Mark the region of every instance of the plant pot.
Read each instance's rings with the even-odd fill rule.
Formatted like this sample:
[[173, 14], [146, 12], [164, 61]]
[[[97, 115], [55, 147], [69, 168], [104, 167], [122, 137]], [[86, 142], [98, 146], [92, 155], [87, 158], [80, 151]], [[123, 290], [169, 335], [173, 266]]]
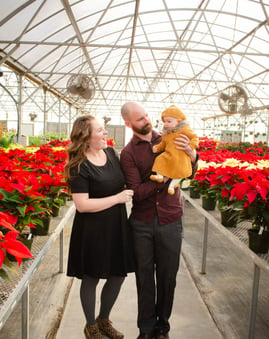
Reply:
[[232, 210], [226, 209], [224, 209], [220, 211], [221, 215], [221, 224], [226, 227], [236, 227], [238, 220], [239, 212], [237, 212]]
[[59, 216], [60, 207], [56, 206], [52, 206], [52, 216], [55, 217]]
[[259, 232], [259, 230], [255, 229], [250, 229], [248, 230], [249, 242], [249, 247], [253, 252], [258, 253], [268, 253], [269, 247], [269, 231], [265, 231], [265, 229], [262, 234], [258, 234]]
[[196, 187], [194, 187], [190, 186], [189, 189], [189, 193], [190, 197], [194, 199], [198, 199], [200, 198], [200, 194]]
[[202, 198], [202, 207], [206, 210], [214, 210], [216, 206], [216, 200], [212, 198], [208, 198], [204, 196]]
[[31, 232], [33, 235], [37, 235], [42, 236], [47, 235], [49, 231], [50, 222], [51, 220], [51, 216], [48, 215], [41, 218], [39, 219], [43, 222], [43, 226], [39, 225], [40, 224], [34, 225], [37, 227], [35, 228], [31, 228]]
[[[30, 239], [28, 239], [29, 234], [28, 233], [26, 234], [18, 234], [17, 239], [18, 240], [20, 241], [31, 251], [33, 241], [33, 237], [32, 235]], [[16, 257], [10, 254], [11, 253], [7, 253], [7, 257], [10, 261], [15, 262], [17, 262]], [[29, 259], [27, 258], [22, 258], [23, 261]]]
[[67, 197], [63, 195], [61, 197], [61, 195], [57, 198], [60, 199], [62, 202], [63, 207], [65, 204], [66, 206]]

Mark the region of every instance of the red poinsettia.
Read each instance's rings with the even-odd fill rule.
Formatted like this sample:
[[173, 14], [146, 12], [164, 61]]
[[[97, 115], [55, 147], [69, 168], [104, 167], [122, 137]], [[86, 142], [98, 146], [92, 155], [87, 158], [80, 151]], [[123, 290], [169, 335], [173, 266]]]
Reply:
[[265, 227], [269, 229], [269, 184], [268, 169], [262, 170], [252, 169], [254, 170], [247, 170], [242, 173], [241, 174], [243, 180], [241, 182], [235, 183], [231, 191], [231, 197], [237, 201], [237, 207], [241, 205], [241, 212], [240, 219], [246, 219], [251, 220], [254, 228]]
[[[17, 217], [12, 216], [5, 212], [0, 212], [0, 277], [4, 278], [4, 279], [8, 278], [6, 270], [10, 264], [7, 258], [7, 253], [13, 255], [16, 259], [19, 266], [21, 263], [23, 258], [28, 258], [33, 257], [31, 253], [27, 247], [19, 241], [17, 239], [18, 231], [12, 226], [16, 223]], [[5, 230], [9, 230], [6, 233]], [[3, 231], [5, 234], [4, 236]]]
[[114, 147], [115, 143], [115, 140], [112, 138], [107, 138], [107, 146], [109, 146]]

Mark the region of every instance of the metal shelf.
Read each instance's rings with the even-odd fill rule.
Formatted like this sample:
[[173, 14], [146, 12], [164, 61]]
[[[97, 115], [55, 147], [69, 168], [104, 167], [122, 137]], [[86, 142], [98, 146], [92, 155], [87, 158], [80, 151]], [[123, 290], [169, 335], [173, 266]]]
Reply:
[[31, 250], [34, 258], [24, 260], [19, 268], [14, 265], [14, 269], [10, 270], [8, 274], [10, 279], [8, 281], [0, 280], [0, 331], [16, 305], [22, 297], [22, 339], [29, 339], [29, 291], [28, 289], [30, 281], [53, 243], [58, 237], [60, 242], [59, 261], [59, 272], [63, 272], [63, 229], [75, 212], [75, 207], [73, 202], [67, 202], [67, 205], [61, 208], [60, 216], [52, 219], [50, 226], [50, 233], [46, 236], [35, 236]]
[[220, 214], [217, 210], [211, 211], [205, 210], [202, 206], [201, 199], [192, 199], [187, 191], [181, 190], [181, 194], [184, 202], [184, 208], [188, 208], [185, 203], [187, 201], [195, 208], [198, 213], [202, 214], [205, 218], [202, 251], [201, 273], [206, 275], [206, 261], [207, 255], [208, 233], [208, 226], [209, 224], [216, 228], [225, 236], [229, 239], [229, 241], [242, 250], [245, 255], [250, 257], [254, 265], [252, 288], [252, 296], [250, 313], [248, 335], [248, 339], [254, 339], [255, 325], [257, 309], [260, 274], [260, 269], [262, 269], [269, 272], [269, 253], [265, 254], [257, 254], [248, 248], [248, 238], [247, 229], [251, 228], [251, 223], [247, 221], [241, 222], [235, 227], [224, 227], [220, 221]]

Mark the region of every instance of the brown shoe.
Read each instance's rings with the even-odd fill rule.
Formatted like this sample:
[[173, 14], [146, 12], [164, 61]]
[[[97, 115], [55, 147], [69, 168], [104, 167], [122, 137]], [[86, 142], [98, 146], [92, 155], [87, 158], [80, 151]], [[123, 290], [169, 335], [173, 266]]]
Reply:
[[103, 339], [103, 337], [99, 330], [98, 325], [96, 324], [92, 325], [86, 325], [84, 329], [84, 332], [86, 339]]
[[96, 320], [97, 323], [100, 331], [102, 334], [107, 336], [111, 339], [120, 339], [124, 338], [124, 335], [118, 331], [112, 326], [112, 322], [108, 319], [102, 319], [98, 317]]

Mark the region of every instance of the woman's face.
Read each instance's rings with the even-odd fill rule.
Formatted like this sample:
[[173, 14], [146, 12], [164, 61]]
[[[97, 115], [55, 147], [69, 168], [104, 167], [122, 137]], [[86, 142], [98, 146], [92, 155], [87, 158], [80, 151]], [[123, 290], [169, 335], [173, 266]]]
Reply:
[[107, 147], [107, 143], [106, 138], [108, 133], [104, 128], [102, 124], [96, 119], [95, 119], [91, 121], [91, 125], [92, 129], [91, 135], [88, 141], [89, 143], [90, 148], [95, 149], [103, 149]]

